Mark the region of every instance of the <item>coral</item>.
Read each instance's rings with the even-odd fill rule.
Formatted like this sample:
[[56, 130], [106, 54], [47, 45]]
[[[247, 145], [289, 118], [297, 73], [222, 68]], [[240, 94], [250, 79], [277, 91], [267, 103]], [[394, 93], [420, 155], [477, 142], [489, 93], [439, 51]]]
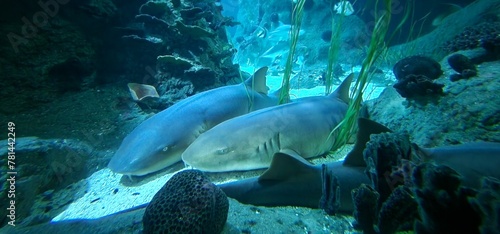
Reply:
[[352, 196], [354, 207], [354, 211], [353, 215], [357, 223], [355, 225], [357, 229], [361, 229], [365, 233], [375, 233], [374, 227], [373, 225], [376, 221], [378, 212], [377, 207], [379, 196], [378, 192], [369, 186], [364, 184], [352, 191]]
[[[364, 153], [364, 158], [367, 164], [367, 172], [376, 190], [364, 184], [352, 192], [353, 201], [355, 208], [354, 216], [357, 222], [357, 228], [361, 229], [366, 233], [382, 233], [387, 234], [394, 233], [414, 227], [415, 233], [497, 233], [500, 225], [500, 182], [497, 178], [486, 177], [482, 179], [482, 188], [478, 191], [462, 186], [462, 177], [450, 167], [427, 162], [420, 163], [422, 158], [418, 154], [418, 146], [410, 143], [407, 135], [398, 133], [385, 133], [372, 135]], [[378, 226], [373, 226], [376, 222]]]
[[454, 54], [447, 58], [448, 63], [452, 68], [454, 70], [460, 74], [453, 74], [450, 78], [451, 81], [456, 81], [460, 79], [466, 79], [477, 75], [477, 69], [475, 65], [473, 63], [467, 56], [460, 54]]
[[198, 7], [194, 7], [192, 8], [186, 9], [182, 9], [181, 8], [180, 13], [182, 17], [182, 18], [192, 20], [196, 20], [203, 16], [202, 12], [203, 14], [204, 10]]
[[139, 22], [145, 23], [143, 25], [143, 26], [146, 33], [152, 35], [166, 37], [168, 36], [168, 33], [172, 33], [172, 30], [170, 26], [167, 22], [162, 19], [158, 18], [157, 17], [145, 14], [141, 14], [134, 17]]
[[171, 74], [173, 70], [177, 70], [183, 72], [186, 70], [190, 69], [197, 64], [194, 63], [196, 62], [191, 61], [191, 60], [176, 56], [168, 55], [157, 56], [157, 62], [160, 69], [165, 69], [163, 70], [170, 72]]
[[481, 223], [481, 218], [479, 214], [475, 212], [468, 200], [476, 195], [476, 191], [466, 188], [461, 187], [461, 178], [459, 174], [451, 168], [442, 165], [438, 166], [429, 163], [425, 163], [416, 167], [414, 172], [413, 179], [415, 185], [414, 192], [418, 203], [421, 220], [417, 221], [415, 225], [415, 233], [479, 233], [479, 226]]
[[364, 151], [364, 158], [367, 164], [367, 173], [372, 183], [373, 188], [375, 188], [380, 195], [379, 206], [389, 197], [392, 191], [398, 186], [404, 184], [404, 180], [400, 177], [394, 177], [392, 174], [394, 168], [402, 164], [403, 159], [409, 160], [411, 156], [411, 146], [408, 134], [396, 133], [381, 133], [383, 134], [372, 135], [370, 141], [366, 144], [366, 148]]
[[406, 79], [409, 75], [418, 76], [424, 76], [431, 80], [434, 80], [440, 77], [443, 73], [443, 72], [439, 63], [433, 59], [428, 57], [422, 56], [411, 56], [400, 60], [395, 64], [393, 68], [393, 72], [399, 82]]
[[500, 22], [484, 22], [477, 25], [465, 28], [463, 32], [456, 36], [451, 40], [444, 43], [443, 47], [446, 51], [451, 52], [455, 52], [461, 50], [465, 50], [480, 47], [483, 42], [486, 41], [492, 40], [493, 38], [497, 38], [500, 33]]
[[151, 202], [146, 209], [143, 218], [144, 233], [205, 233], [216, 234], [221, 232], [226, 222], [227, 218], [229, 205], [228, 200], [224, 193], [219, 188], [209, 181], [207, 177], [200, 171], [196, 170], [185, 170], [176, 174], [156, 193]]
[[[399, 133], [381, 133], [383, 134], [372, 135], [364, 152], [364, 158], [367, 164], [366, 172], [372, 182], [372, 186], [363, 185], [352, 192], [353, 201], [355, 208], [354, 216], [360, 229], [367, 233], [393, 233], [412, 224], [417, 215], [417, 204], [410, 189], [411, 183], [406, 183], [405, 172], [408, 171], [405, 167], [410, 159], [412, 150], [408, 135]], [[373, 224], [377, 224], [376, 229]]]
[[165, 109], [171, 106], [177, 102], [188, 97], [189, 96], [193, 95], [194, 91], [194, 87], [192, 82], [183, 80], [176, 78], [172, 77], [167, 79], [161, 78], [162, 75], [158, 75], [158, 80], [163, 80], [158, 86], [158, 91], [161, 95], [160, 100], [161, 105], [160, 108]]
[[206, 37], [213, 37], [215, 34], [208, 30], [200, 27], [198, 26], [185, 25], [182, 21], [178, 21], [176, 24], [176, 28], [184, 35], [191, 37], [197, 38]]
[[165, 2], [155, 2], [149, 1], [147, 2], [141, 6], [139, 10], [140, 14], [145, 14], [153, 16], [158, 17], [158, 18], [162, 16], [166, 13], [169, 8], [168, 9], [168, 4]]
[[391, 194], [383, 204], [380, 210], [378, 222], [378, 227], [379, 233], [385, 233], [383, 234], [393, 233], [397, 232], [400, 228], [404, 227], [408, 224], [412, 225], [414, 221], [418, 216], [418, 205], [413, 196], [412, 192], [408, 187], [402, 186], [398, 186]]
[[327, 165], [323, 164], [322, 167], [322, 195], [320, 199], [319, 206], [322, 209], [329, 215], [333, 215], [337, 212], [340, 207], [340, 187], [337, 177], [330, 173], [328, 169]]
[[477, 212], [480, 212], [482, 217], [482, 224], [480, 228], [481, 233], [497, 233], [500, 228], [500, 181], [494, 178], [488, 177], [482, 178], [482, 186], [480, 190], [475, 198], [469, 200]]

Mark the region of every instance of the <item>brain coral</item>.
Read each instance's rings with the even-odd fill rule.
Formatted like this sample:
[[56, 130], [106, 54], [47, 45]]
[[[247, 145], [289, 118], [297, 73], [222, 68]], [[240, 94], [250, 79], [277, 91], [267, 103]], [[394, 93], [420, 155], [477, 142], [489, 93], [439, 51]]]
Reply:
[[143, 219], [144, 233], [205, 233], [209, 234], [214, 233], [220, 233], [224, 227], [227, 217], [229, 205], [226, 195], [205, 176], [201, 171], [195, 170], [185, 170], [176, 174], [156, 193], [151, 202], [146, 209]]

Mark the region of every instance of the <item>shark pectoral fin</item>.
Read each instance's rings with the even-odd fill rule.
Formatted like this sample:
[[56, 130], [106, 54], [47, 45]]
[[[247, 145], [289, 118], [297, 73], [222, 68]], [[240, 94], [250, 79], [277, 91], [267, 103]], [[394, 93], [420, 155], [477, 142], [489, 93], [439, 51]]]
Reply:
[[336, 90], [331, 94], [329, 96], [333, 98], [338, 98], [346, 103], [349, 103], [349, 92], [350, 86], [354, 77], [354, 73], [351, 73], [348, 77], [344, 79], [344, 80]]
[[302, 171], [314, 170], [314, 166], [306, 160], [293, 151], [291, 150], [284, 150], [275, 154], [274, 155], [270, 166], [258, 179], [258, 181], [271, 180], [282, 180], [298, 174]]
[[366, 166], [363, 155], [364, 150], [368, 141], [370, 141], [370, 135], [374, 134], [378, 134], [386, 132], [393, 132], [383, 125], [368, 119], [364, 118], [358, 118], [358, 129], [356, 142], [354, 148], [347, 155], [344, 161], [343, 166], [364, 167]]
[[267, 66], [266, 66], [259, 69], [254, 73], [252, 77], [251, 77], [245, 81], [245, 85], [251, 88], [257, 92], [268, 95], [268, 88], [266, 85], [266, 75], [268, 68]]

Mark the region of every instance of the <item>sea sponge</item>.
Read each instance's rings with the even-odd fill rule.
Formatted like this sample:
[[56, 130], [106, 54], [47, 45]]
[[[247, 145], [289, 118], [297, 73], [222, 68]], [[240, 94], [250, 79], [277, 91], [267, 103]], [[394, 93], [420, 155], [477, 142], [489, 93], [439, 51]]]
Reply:
[[144, 233], [200, 233], [215, 234], [221, 232], [226, 222], [227, 218], [229, 205], [228, 200], [223, 191], [212, 183], [201, 171], [195, 170], [185, 170], [176, 174], [156, 193], [151, 202], [146, 209], [143, 218]]
[[443, 89], [444, 85], [442, 84], [432, 82], [432, 80], [425, 76], [421, 75], [410, 75], [406, 79], [399, 82], [393, 85], [393, 86], [400, 95], [405, 98], [412, 98], [438, 94], [439, 95], [443, 94]]
[[427, 95], [442, 94], [444, 85], [432, 82], [441, 76], [443, 72], [439, 63], [431, 58], [423, 56], [410, 56], [398, 61], [393, 68], [393, 72], [399, 82], [393, 85], [393, 86], [402, 97], [414, 99], [427, 96]]
[[412, 56], [404, 58], [399, 61], [395, 64], [393, 68], [393, 72], [399, 82], [400, 81], [405, 80], [409, 75], [420, 76], [420, 75], [425, 76], [432, 80], [439, 78], [443, 73], [443, 72], [439, 63], [433, 59], [425, 56], [416, 55], [418, 56]]

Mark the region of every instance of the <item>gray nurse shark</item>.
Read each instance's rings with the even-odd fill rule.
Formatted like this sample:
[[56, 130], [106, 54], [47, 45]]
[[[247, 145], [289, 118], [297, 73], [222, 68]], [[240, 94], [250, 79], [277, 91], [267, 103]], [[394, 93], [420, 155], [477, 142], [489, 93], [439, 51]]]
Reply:
[[278, 104], [278, 98], [267, 95], [266, 78], [267, 66], [257, 70], [253, 76], [241, 84], [222, 87], [199, 93], [187, 98], [156, 114], [139, 125], [128, 135], [124, 139], [119, 148], [107, 166], [114, 172], [126, 175], [145, 175], [160, 170], [180, 161], [182, 152], [201, 134], [218, 124], [228, 119], [260, 109]]
[[[336, 177], [339, 184], [339, 198], [340, 205], [338, 212], [351, 214], [354, 208], [352, 201], [351, 191], [363, 184], [372, 184], [365, 173], [366, 165], [363, 158], [363, 150], [371, 135], [391, 131], [384, 126], [370, 120], [360, 118], [358, 122], [359, 130], [355, 147], [347, 156], [345, 160], [318, 165], [313, 165], [293, 151], [286, 150], [275, 154], [270, 167], [260, 176], [221, 184], [218, 185], [228, 196], [246, 204], [269, 206], [298, 206], [314, 208], [318, 208], [323, 194], [324, 172]], [[484, 142], [476, 142], [459, 145], [430, 148], [420, 148], [415, 144], [411, 145], [416, 154], [426, 161], [448, 166], [455, 170], [462, 176], [463, 184], [476, 189], [480, 187], [480, 180], [484, 175], [500, 179], [500, 171], [498, 167], [500, 163], [500, 143]]]
[[327, 96], [308, 97], [294, 100], [293, 102], [273, 107], [266, 108], [241, 116], [226, 121], [209, 130], [196, 139], [182, 154], [182, 158], [185, 164], [202, 171], [215, 172], [249, 170], [269, 167], [274, 154], [286, 149], [295, 151], [304, 158], [320, 156], [330, 151], [335, 139], [334, 135], [330, 136], [331, 131], [343, 120], [348, 108], [350, 83], [354, 77], [351, 73], [333, 93]]

